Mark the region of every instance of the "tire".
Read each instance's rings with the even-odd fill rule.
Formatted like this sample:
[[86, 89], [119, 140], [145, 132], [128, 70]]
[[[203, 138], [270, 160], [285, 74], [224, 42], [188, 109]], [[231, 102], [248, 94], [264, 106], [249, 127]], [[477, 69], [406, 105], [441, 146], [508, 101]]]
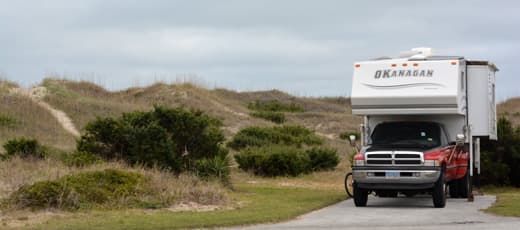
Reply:
[[353, 180], [352, 173], [347, 173], [345, 177], [344, 184], [346, 192], [348, 196], [349, 197], [353, 197], [354, 195]]
[[469, 171], [468, 169], [464, 177], [456, 181], [459, 183], [457, 183], [458, 187], [459, 195], [460, 198], [468, 198], [469, 195], [471, 191], [470, 185], [471, 187], [469, 176]]
[[460, 196], [459, 187], [459, 179], [455, 180], [454, 180], [448, 183], [449, 193], [451, 198], [458, 198]]
[[367, 205], [368, 195], [368, 190], [363, 189], [359, 188], [355, 182], [354, 182], [353, 186], [354, 190], [354, 203], [356, 207], [364, 207]]
[[445, 168], [443, 166], [441, 173], [441, 174], [438, 180], [435, 184], [434, 186], [432, 195], [434, 207], [437, 208], [444, 208], [446, 204], [447, 189], [446, 188], [447, 186], [444, 177], [444, 172]]

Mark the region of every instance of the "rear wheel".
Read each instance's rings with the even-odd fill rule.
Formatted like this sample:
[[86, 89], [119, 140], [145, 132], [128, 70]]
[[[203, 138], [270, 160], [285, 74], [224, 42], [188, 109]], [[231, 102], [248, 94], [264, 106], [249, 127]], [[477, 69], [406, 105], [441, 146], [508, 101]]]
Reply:
[[354, 202], [356, 207], [362, 207], [366, 206], [368, 198], [368, 190], [363, 189], [359, 188], [355, 182], [353, 183], [354, 193]]
[[470, 185], [471, 187], [469, 176], [469, 171], [468, 169], [464, 177], [458, 180], [457, 181], [458, 189], [459, 193], [459, 197], [464, 198], [468, 198], [470, 191], [471, 193]]
[[446, 199], [447, 193], [446, 188], [447, 186], [444, 177], [444, 167], [442, 168], [441, 174], [438, 180], [435, 184], [433, 191], [432, 198], [433, 196], [433, 203], [435, 208], [444, 208], [446, 203]]
[[459, 187], [459, 180], [453, 180], [448, 183], [448, 187], [449, 193], [451, 198], [458, 198], [460, 196]]

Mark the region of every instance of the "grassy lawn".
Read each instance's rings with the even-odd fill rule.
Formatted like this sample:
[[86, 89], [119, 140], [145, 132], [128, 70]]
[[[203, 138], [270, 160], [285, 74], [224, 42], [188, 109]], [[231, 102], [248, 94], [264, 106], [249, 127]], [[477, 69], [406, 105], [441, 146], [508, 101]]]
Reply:
[[196, 228], [239, 225], [244, 225], [267, 222], [275, 222], [288, 220], [304, 213], [324, 207], [342, 200], [346, 197], [343, 191], [335, 190], [322, 190], [303, 188], [282, 188], [247, 185], [236, 185], [237, 192], [233, 192], [233, 196], [242, 206], [236, 209], [207, 212], [181, 212], [159, 211], [146, 212], [142, 210], [108, 211], [96, 211], [77, 213], [63, 217], [57, 217], [41, 225], [30, 227], [38, 229], [150, 229], [165, 229]]
[[483, 211], [488, 213], [505, 216], [511, 216], [520, 217], [520, 188], [488, 188], [484, 190], [487, 193], [493, 194], [497, 196], [497, 200], [495, 204], [491, 207]]

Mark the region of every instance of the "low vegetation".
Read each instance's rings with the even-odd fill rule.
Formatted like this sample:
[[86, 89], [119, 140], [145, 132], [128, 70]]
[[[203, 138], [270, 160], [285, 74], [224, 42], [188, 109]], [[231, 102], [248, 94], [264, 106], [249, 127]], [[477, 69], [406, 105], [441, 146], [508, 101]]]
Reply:
[[313, 146], [321, 145], [323, 141], [315, 135], [313, 131], [301, 126], [278, 126], [269, 128], [255, 127], [251, 127], [240, 130], [227, 145], [240, 152], [235, 155], [235, 159], [241, 169], [258, 175], [271, 177], [276, 176], [295, 176], [321, 170], [330, 170], [337, 166], [339, 162], [339, 158], [335, 149], [312, 147]]
[[250, 113], [251, 116], [261, 118], [266, 120], [271, 121], [277, 124], [280, 124], [285, 122], [286, 120], [285, 114], [281, 112], [269, 111], [255, 111]]
[[276, 100], [268, 101], [263, 101], [257, 100], [257, 101], [249, 103], [248, 105], [248, 109], [255, 111], [263, 111], [284, 112], [305, 112], [304, 108], [300, 105], [295, 103], [283, 103]]
[[240, 150], [247, 147], [257, 146], [278, 145], [296, 146], [300, 147], [303, 145], [319, 145], [323, 143], [323, 140], [318, 137], [310, 130], [301, 126], [278, 126], [274, 127], [250, 127], [240, 130], [232, 139], [228, 144], [228, 146], [236, 150]]
[[19, 121], [16, 119], [8, 115], [0, 114], [0, 128], [13, 128], [19, 124]]
[[340, 162], [335, 149], [318, 148], [316, 147], [307, 150], [295, 147], [279, 146], [266, 146], [264, 147], [253, 147], [244, 149], [240, 153], [235, 155], [235, 159], [241, 169], [252, 172], [257, 175], [266, 176], [295, 176], [315, 171], [335, 169], [333, 168]]
[[18, 139], [13, 139], [6, 142], [3, 146], [6, 152], [2, 154], [2, 158], [5, 159], [10, 158], [16, 156], [23, 158], [41, 159], [45, 157], [46, 153], [45, 147], [40, 145], [37, 140], [33, 139], [20, 138]]
[[35, 228], [54, 229], [164, 229], [207, 228], [253, 224], [288, 220], [304, 213], [324, 207], [343, 200], [345, 196], [343, 191], [338, 191], [298, 188], [286, 188], [266, 187], [247, 185], [237, 185], [233, 198], [239, 201], [242, 205], [234, 209], [213, 211], [213, 212], [173, 212], [165, 210], [154, 212], [153, 214], [130, 210], [122, 211], [116, 210], [99, 212], [95, 212], [86, 219], [84, 214], [78, 213], [71, 216], [58, 217], [40, 225], [35, 226]]
[[64, 164], [70, 167], [84, 167], [93, 165], [99, 163], [103, 163], [102, 158], [97, 155], [86, 152], [79, 151], [75, 151], [75, 152], [68, 154], [63, 154], [61, 157]]
[[299, 112], [304, 112], [304, 108], [302, 106], [295, 103], [283, 103], [276, 100], [268, 101], [261, 101], [257, 100], [257, 101], [248, 103], [248, 109], [252, 111], [250, 114], [251, 116], [261, 118], [278, 124], [285, 123], [286, 119], [284, 112], [292, 112], [290, 113]]

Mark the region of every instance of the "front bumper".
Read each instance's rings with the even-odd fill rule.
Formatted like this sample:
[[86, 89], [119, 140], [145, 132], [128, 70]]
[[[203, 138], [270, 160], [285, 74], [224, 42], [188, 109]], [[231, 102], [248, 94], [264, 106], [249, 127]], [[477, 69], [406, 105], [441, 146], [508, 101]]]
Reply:
[[435, 183], [439, 178], [441, 174], [441, 167], [423, 166], [355, 166], [352, 168], [353, 178], [358, 187], [364, 189], [370, 189], [375, 190], [379, 189], [384, 190], [401, 190], [424, 189], [434, 188]]

